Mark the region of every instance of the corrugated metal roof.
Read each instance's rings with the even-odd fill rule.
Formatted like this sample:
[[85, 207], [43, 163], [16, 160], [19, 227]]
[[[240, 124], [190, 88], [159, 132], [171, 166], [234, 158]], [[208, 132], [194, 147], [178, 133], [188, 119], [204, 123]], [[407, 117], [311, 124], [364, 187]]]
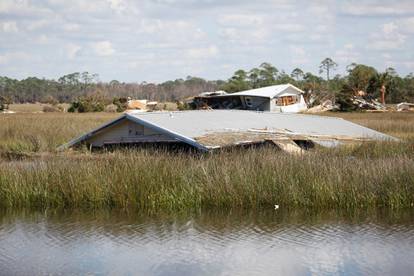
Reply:
[[339, 118], [312, 115], [298, 114], [289, 114], [269, 112], [260, 112], [237, 110], [215, 110], [203, 111], [200, 110], [196, 111], [168, 112], [158, 112], [139, 114], [128, 114], [127, 117], [134, 117], [149, 124], [157, 127], [157, 129], [163, 129], [191, 138], [199, 137], [213, 132], [228, 131], [247, 131], [251, 129], [265, 129], [286, 130], [293, 133], [309, 135], [321, 135], [344, 136], [384, 140], [393, 139], [395, 138], [384, 134]]
[[260, 97], [273, 98], [285, 91], [286, 89], [291, 88], [299, 92], [300, 93], [304, 93], [302, 90], [290, 84], [284, 84], [282, 85], [276, 85], [270, 86], [254, 89], [229, 94], [226, 96], [253, 96]]
[[269, 112], [259, 112], [239, 110], [198, 110], [197, 111], [134, 113], [124, 114], [119, 118], [77, 138], [60, 147], [60, 149], [73, 146], [88, 139], [103, 129], [117, 123], [123, 119], [128, 119], [165, 134], [169, 135], [179, 141], [184, 142], [202, 150], [209, 150], [206, 146], [196, 141], [198, 138], [216, 133], [231, 132], [237, 133], [248, 132], [281, 132], [293, 135], [318, 136], [334, 136], [338, 137], [340, 136], [359, 139], [382, 140], [398, 140], [395, 138], [376, 131], [353, 123], [340, 118], [300, 114], [292, 114]]

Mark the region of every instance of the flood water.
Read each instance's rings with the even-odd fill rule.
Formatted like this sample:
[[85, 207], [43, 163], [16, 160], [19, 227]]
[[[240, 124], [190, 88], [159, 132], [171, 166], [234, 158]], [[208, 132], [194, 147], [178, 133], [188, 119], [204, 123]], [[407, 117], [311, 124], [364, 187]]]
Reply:
[[135, 212], [107, 211], [92, 212], [70, 211], [63, 212], [51, 211], [40, 212], [28, 211], [0, 212], [0, 275], [324, 275], [328, 274], [357, 275], [414, 275], [414, 212], [375, 211], [349, 214], [340, 214], [333, 212], [313, 213], [272, 210], [250, 212], [242, 211], [204, 212], [196, 214], [166, 215], [140, 215]]

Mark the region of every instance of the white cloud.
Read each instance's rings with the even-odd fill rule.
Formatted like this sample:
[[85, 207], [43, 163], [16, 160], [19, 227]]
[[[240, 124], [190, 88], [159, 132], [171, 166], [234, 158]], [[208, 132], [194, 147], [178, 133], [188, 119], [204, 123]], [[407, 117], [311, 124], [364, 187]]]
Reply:
[[384, 53], [381, 55], [384, 59], [388, 60], [392, 59], [392, 56], [388, 53]]
[[[142, 80], [165, 80], [185, 74], [194, 75], [198, 69], [203, 78], [225, 78], [237, 68], [249, 68], [268, 60], [280, 69], [288, 69], [293, 63], [298, 66], [305, 64], [306, 70], [317, 72], [321, 56], [330, 55], [344, 68], [350, 59], [361, 58], [360, 62], [370, 62], [375, 66], [384, 66], [378, 60], [388, 60], [396, 63], [402, 73], [406, 73], [410, 64], [401, 64], [412, 60], [412, 46], [414, 42], [414, 0], [400, 0], [394, 3], [374, 0], [317, 0], [313, 1], [267, 0], [263, 1], [231, 0], [85, 0], [0, 0], [0, 45], [0, 62], [9, 64], [3, 68], [5, 73], [24, 78], [25, 74], [39, 75], [38, 65], [23, 59], [10, 58], [9, 51], [29, 53], [33, 62], [38, 56], [48, 61], [48, 67], [44, 67], [45, 77], [56, 77], [61, 72], [80, 71], [84, 67], [105, 77], [136, 81], [137, 76]], [[156, 68], [154, 64], [164, 64], [169, 70], [154, 73], [146, 68]], [[61, 65], [62, 57], [71, 62]], [[100, 56], [106, 56], [110, 62], [104, 62]], [[389, 54], [391, 58], [382, 55]], [[53, 69], [59, 67], [61, 71]]]
[[49, 37], [43, 34], [41, 35], [40, 36], [36, 38], [36, 43], [41, 44], [46, 44], [50, 43], [50, 41]]
[[344, 45], [344, 49], [349, 50], [350, 50], [354, 49], [354, 45], [352, 43], [348, 43]]
[[32, 58], [31, 57], [29, 54], [22, 52], [8, 52], [0, 56], [0, 64], [9, 64], [13, 62], [25, 60], [26, 61]]
[[305, 30], [305, 28], [303, 25], [295, 23], [283, 23], [281, 24], [277, 24], [272, 27], [276, 30], [287, 32], [301, 32]]
[[354, 45], [351, 43], [346, 43], [343, 47], [335, 51], [333, 59], [340, 63], [340, 64], [347, 65], [351, 63], [356, 62], [358, 61], [360, 57], [360, 53], [356, 50]]
[[218, 33], [220, 37], [224, 40], [232, 43], [236, 43], [246, 45], [251, 45], [264, 44], [271, 34], [271, 30], [267, 28], [221, 28]]
[[203, 40], [207, 39], [207, 35], [202, 28], [199, 27], [196, 22], [194, 22], [191, 20], [181, 20], [183, 19], [175, 20], [147, 19], [141, 19], [138, 24], [135, 31], [140, 37], [147, 36], [153, 43], [160, 44], [164, 44], [166, 43], [174, 47], [181, 48], [190, 44], [195, 43], [208, 42]]
[[80, 30], [80, 25], [75, 23], [68, 23], [63, 25], [63, 30], [70, 32], [76, 31]]
[[399, 27], [393, 22], [382, 24], [380, 32], [375, 32], [370, 36], [370, 40], [367, 45], [367, 49], [384, 50], [392, 50], [399, 49], [403, 46], [405, 42], [407, 37], [399, 31]]
[[384, 24], [382, 27], [383, 33], [387, 35], [391, 35], [398, 29], [397, 25], [393, 22], [389, 22], [391, 23]]
[[38, 20], [30, 21], [28, 25], [27, 26], [27, 30], [31, 31], [34, 30], [40, 29], [44, 27], [45, 27], [51, 23], [51, 21], [44, 19], [40, 19], [42, 20]]
[[264, 19], [262, 16], [249, 14], [224, 14], [226, 15], [221, 15], [218, 20], [219, 24], [223, 25], [224, 26], [246, 26], [250, 27], [256, 25], [261, 25], [264, 23]]
[[403, 19], [397, 21], [397, 24], [401, 32], [409, 34], [414, 34], [414, 17], [412, 17]]
[[109, 4], [111, 9], [115, 10], [116, 12], [120, 12], [124, 11], [126, 7], [124, 2], [122, 1], [124, 0], [107, 0], [107, 1]]
[[410, 14], [414, 12], [414, 2], [410, 0], [396, 1], [384, 1], [380, 3], [376, 1], [367, 1], [361, 0], [355, 1], [356, 0], [346, 2], [341, 6], [342, 12], [346, 14], [358, 16], [390, 16], [403, 15]]
[[8, 21], [0, 23], [0, 30], [7, 33], [17, 33], [19, 30], [15, 21]]
[[404, 61], [406, 62], [402, 62], [402, 65], [409, 69], [410, 70], [414, 70], [414, 61]]
[[300, 46], [290, 46], [289, 48], [292, 55], [291, 61], [293, 66], [300, 66], [301, 64], [305, 64], [309, 63], [309, 58], [304, 48]]
[[81, 46], [71, 43], [66, 46], [66, 50], [67, 56], [69, 59], [73, 59], [77, 56], [79, 52], [82, 48]]
[[212, 58], [217, 56], [219, 52], [219, 50], [216, 45], [211, 45], [211, 46], [203, 48], [192, 48], [187, 51], [187, 53], [190, 58], [197, 59], [201, 59]]
[[110, 56], [115, 53], [115, 51], [112, 46], [112, 43], [108, 41], [101, 41], [92, 44], [92, 47], [97, 55], [100, 56]]

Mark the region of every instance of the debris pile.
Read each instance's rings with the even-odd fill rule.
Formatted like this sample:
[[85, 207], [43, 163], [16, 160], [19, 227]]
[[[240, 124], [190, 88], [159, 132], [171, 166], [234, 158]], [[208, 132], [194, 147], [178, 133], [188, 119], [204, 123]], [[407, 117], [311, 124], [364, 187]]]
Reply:
[[396, 109], [397, 107], [397, 111], [414, 111], [414, 103], [411, 103], [403, 102], [399, 104], [397, 104]]
[[[227, 93], [226, 94], [218, 95], [212, 95], [198, 96], [194, 97], [192, 104], [195, 108], [196, 109], [206, 110], [217, 109], [243, 109], [243, 105], [240, 98], [236, 97], [225, 97]], [[219, 98], [215, 98], [215, 96], [224, 96]]]
[[331, 100], [325, 100], [322, 104], [314, 106], [314, 107], [308, 109], [307, 112], [308, 113], [317, 113], [329, 111], [333, 111], [338, 110], [338, 106], [333, 104]]
[[222, 90], [218, 90], [220, 91], [206, 92], [200, 93], [199, 96], [202, 97], [218, 96], [228, 95], [228, 93]]
[[132, 111], [136, 112], [138, 111], [145, 112], [150, 111], [154, 111], [158, 103], [159, 102], [154, 101], [142, 100], [133, 100], [130, 98], [128, 98], [127, 105], [127, 112]]
[[370, 110], [383, 111], [387, 111], [387, 110], [386, 106], [377, 101], [373, 99], [369, 100], [365, 99], [364, 98], [359, 96], [354, 96], [356, 97], [353, 97], [352, 101], [356, 108], [362, 110]]

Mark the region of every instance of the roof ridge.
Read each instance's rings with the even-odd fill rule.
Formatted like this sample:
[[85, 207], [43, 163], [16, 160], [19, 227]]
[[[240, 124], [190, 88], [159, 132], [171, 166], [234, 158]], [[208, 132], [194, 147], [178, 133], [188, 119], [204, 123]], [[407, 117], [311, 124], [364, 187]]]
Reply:
[[262, 113], [278, 113], [280, 112], [275, 112], [259, 111], [251, 110], [231, 109], [215, 109], [211, 110], [183, 110], [165, 111], [145, 112], [135, 112], [137, 113], [131, 112], [127, 112], [123, 114], [132, 115], [143, 115], [160, 114], [179, 113], [183, 113], [196, 112], [200, 113], [205, 112], [243, 112]]

